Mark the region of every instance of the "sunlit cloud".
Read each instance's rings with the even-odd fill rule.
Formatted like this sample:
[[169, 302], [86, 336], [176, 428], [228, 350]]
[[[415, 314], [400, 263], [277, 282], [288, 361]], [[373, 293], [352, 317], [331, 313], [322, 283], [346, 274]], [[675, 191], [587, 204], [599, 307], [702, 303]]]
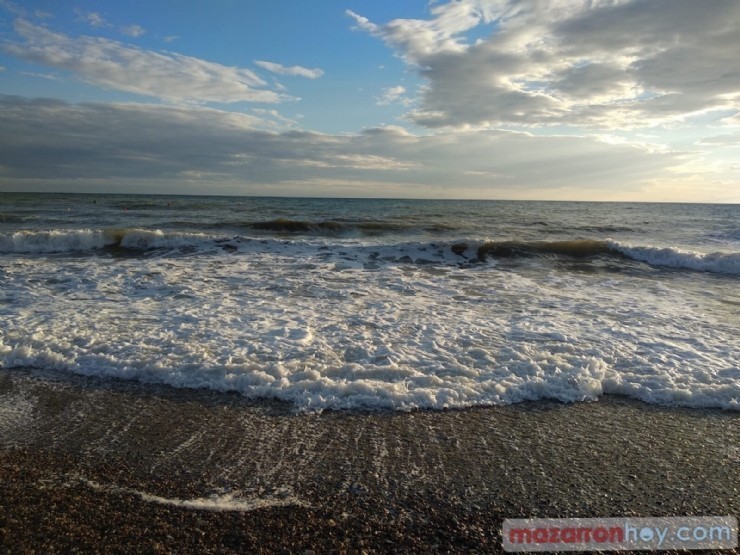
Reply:
[[[708, 0], [699, 10], [694, 0], [560, 2], [464, 0], [432, 7], [430, 19], [399, 19], [379, 24], [348, 10], [358, 28], [384, 40], [428, 83], [418, 108], [407, 115], [412, 122], [432, 128], [443, 127], [515, 125], [522, 126], [565, 125], [584, 127], [629, 128], [667, 124], [702, 113], [740, 107], [737, 94], [740, 90], [740, 37], [740, 3], [733, 0]], [[489, 36], [470, 42], [465, 33], [481, 25], [489, 25]]]

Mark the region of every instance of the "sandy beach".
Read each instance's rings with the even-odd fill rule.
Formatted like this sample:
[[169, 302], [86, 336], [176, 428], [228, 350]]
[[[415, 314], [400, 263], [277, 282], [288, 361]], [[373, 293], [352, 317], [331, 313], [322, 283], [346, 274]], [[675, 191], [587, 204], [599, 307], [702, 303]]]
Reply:
[[7, 553], [108, 552], [185, 553], [285, 552], [500, 552], [500, 528], [504, 518], [595, 516], [737, 515], [740, 511], [740, 414], [726, 411], [667, 408], [610, 396], [596, 402], [569, 404], [543, 402], [455, 411], [294, 413], [290, 404], [249, 400], [237, 394], [193, 390], [27, 370], [4, 370], [0, 377], [0, 550]]

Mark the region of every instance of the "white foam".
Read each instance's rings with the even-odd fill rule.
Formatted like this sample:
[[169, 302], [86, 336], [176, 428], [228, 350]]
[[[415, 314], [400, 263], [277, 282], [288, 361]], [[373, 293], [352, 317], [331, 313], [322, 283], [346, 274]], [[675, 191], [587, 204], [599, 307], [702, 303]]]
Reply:
[[[365, 269], [363, 261], [379, 249], [356, 243], [358, 251], [326, 250], [311, 242], [240, 242], [237, 254], [178, 257], [103, 259], [98, 258], [21, 260], [4, 264], [0, 278], [6, 296], [0, 340], [0, 364], [6, 367], [33, 366], [97, 376], [113, 376], [184, 387], [239, 391], [247, 396], [288, 400], [304, 411], [337, 408], [387, 408], [399, 410], [504, 404], [547, 398], [565, 401], [595, 400], [604, 393], [621, 393], [653, 402], [740, 410], [740, 360], [737, 313], [731, 305], [705, 297], [690, 283], [677, 290], [645, 277], [614, 274], [558, 272], [544, 262], [502, 272], [489, 265], [476, 266], [387, 264], [381, 270]], [[374, 259], [406, 253], [431, 254], [411, 244], [380, 253]]]
[[225, 241], [229, 238], [214, 237], [203, 233], [166, 232], [156, 229], [151, 230], [132, 228], [130, 229], [62, 229], [39, 231], [18, 231], [0, 234], [0, 253], [65, 253], [90, 252], [111, 246], [116, 246], [137, 251], [145, 251], [155, 249], [178, 249], [187, 248], [208, 251], [218, 248], [218, 241]]
[[717, 252], [705, 253], [680, 249], [673, 247], [634, 246], [625, 244], [610, 240], [608, 244], [611, 249], [633, 259], [653, 265], [681, 269], [685, 269], [735, 275], [740, 275], [740, 252]]
[[219, 493], [215, 493], [207, 497], [190, 499], [168, 498], [144, 492], [131, 488], [122, 487], [114, 485], [103, 485], [88, 479], [77, 478], [91, 488], [97, 491], [131, 494], [136, 495], [146, 502], [194, 510], [201, 510], [223, 512], [246, 512], [268, 507], [294, 506], [309, 507], [306, 503], [294, 496], [291, 489], [287, 487], [279, 489], [271, 494], [256, 495], [249, 497], [238, 491]]
[[448, 264], [459, 265], [470, 261], [483, 241], [465, 241], [469, 246], [465, 253], [456, 256], [451, 249], [453, 242], [428, 243], [414, 242], [382, 244], [349, 239], [333, 244], [325, 244], [322, 239], [307, 239], [295, 240], [230, 236], [149, 229], [130, 228], [126, 229], [63, 229], [39, 231], [18, 231], [0, 234], [0, 254], [67, 253], [95, 252], [106, 247], [116, 246], [133, 251], [144, 252], [154, 250], [173, 251], [176, 256], [183, 252], [204, 254], [208, 253], [237, 252], [246, 254], [267, 252], [297, 258], [315, 258], [321, 261], [332, 260], [334, 269], [339, 271], [352, 268], [376, 268], [389, 263]]
[[69, 230], [29, 231], [19, 231], [0, 234], [0, 253], [50, 253], [88, 251], [99, 249], [115, 243], [115, 238], [102, 230], [82, 229]]
[[297, 506], [306, 507], [307, 505], [299, 499], [293, 496], [285, 497], [266, 497], [244, 498], [234, 494], [214, 495], [204, 498], [186, 499], [166, 498], [141, 492], [137, 492], [144, 501], [196, 510], [223, 511], [232, 511], [245, 512], [268, 507]]

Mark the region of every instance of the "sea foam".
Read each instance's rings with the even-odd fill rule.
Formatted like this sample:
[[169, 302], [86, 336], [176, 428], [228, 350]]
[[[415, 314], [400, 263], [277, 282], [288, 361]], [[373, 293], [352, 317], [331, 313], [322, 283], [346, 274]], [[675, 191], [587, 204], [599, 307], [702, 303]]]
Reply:
[[[37, 259], [3, 267], [3, 326], [0, 330], [0, 366], [35, 367], [94, 376], [111, 376], [181, 387], [236, 391], [253, 398], [274, 398], [292, 402], [298, 410], [457, 408], [544, 399], [568, 402], [598, 399], [602, 394], [622, 394], [657, 403], [740, 410], [740, 354], [737, 347], [737, 316], [731, 306], [688, 294], [673, 280], [670, 287], [638, 275], [591, 273], [570, 274], [552, 270], [546, 260], [500, 270], [489, 264], [466, 266], [392, 263], [379, 271], [354, 262], [357, 252], [348, 244], [329, 254], [310, 242], [265, 243], [254, 241], [240, 245], [249, 256], [234, 255], [104, 259]], [[431, 256], [418, 244], [392, 248], [393, 256]], [[366, 255], [382, 261], [390, 252], [360, 244]], [[161, 239], [147, 235], [142, 239], [150, 245]]]
[[60, 229], [40, 231], [19, 231], [0, 234], [0, 253], [60, 253], [91, 252], [113, 246], [142, 251], [153, 249], [172, 249], [186, 247], [194, 247], [210, 245], [210, 239], [206, 235], [199, 233], [166, 232], [156, 229], [152, 230], [131, 228], [133, 229]]

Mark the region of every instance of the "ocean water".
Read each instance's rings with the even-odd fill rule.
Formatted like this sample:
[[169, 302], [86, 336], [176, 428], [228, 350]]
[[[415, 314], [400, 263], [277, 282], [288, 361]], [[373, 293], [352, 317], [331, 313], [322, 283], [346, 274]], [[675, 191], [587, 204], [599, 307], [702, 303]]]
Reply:
[[547, 399], [576, 402], [616, 393], [654, 403], [740, 410], [740, 205], [309, 199], [33, 194], [0, 193], [0, 368], [24, 367], [241, 393], [252, 398], [274, 398], [292, 402], [297, 410], [455, 408]]

